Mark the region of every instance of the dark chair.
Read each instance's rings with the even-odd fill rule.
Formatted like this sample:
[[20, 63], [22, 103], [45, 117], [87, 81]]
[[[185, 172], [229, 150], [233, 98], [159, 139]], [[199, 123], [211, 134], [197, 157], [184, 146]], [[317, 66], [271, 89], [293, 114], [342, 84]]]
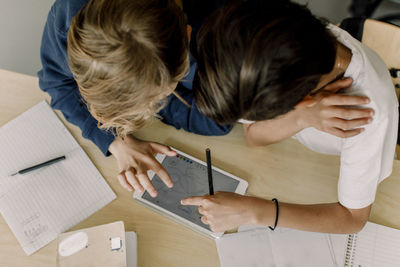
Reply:
[[[383, 1], [381, 0], [352, 0], [352, 2], [350, 6], [349, 7], [349, 11], [354, 18], [370, 18], [373, 14], [375, 11]], [[392, 13], [376, 18], [377, 20], [393, 24], [400, 26], [398, 23], [400, 20], [400, 13], [398, 12], [394, 12], [396, 13]], [[391, 0], [391, 2], [394, 2], [400, 4], [400, 0]]]

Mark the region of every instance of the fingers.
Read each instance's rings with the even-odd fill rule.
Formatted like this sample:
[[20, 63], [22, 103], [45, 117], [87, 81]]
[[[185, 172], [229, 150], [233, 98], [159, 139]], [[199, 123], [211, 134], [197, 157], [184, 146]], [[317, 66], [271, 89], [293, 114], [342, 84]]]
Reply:
[[353, 81], [352, 78], [344, 78], [327, 85], [327, 86], [324, 87], [324, 91], [325, 90], [332, 92], [336, 92], [342, 89], [350, 87]]
[[199, 214], [203, 215], [201, 217], [201, 221], [203, 224], [207, 224], [210, 225], [210, 222], [208, 217], [206, 216], [209, 216], [204, 208], [205, 207], [199, 206], [198, 209]]
[[154, 158], [152, 158], [150, 163], [148, 164], [150, 169], [156, 173], [164, 183], [166, 186], [170, 188], [173, 187], [173, 182], [171, 178], [168, 173], [158, 161]]
[[151, 182], [147, 175], [145, 173], [137, 171], [137, 172], [132, 168], [131, 168], [123, 172], [118, 175], [118, 179], [120, 183], [123, 187], [129, 191], [131, 191], [134, 189], [138, 191], [139, 193], [143, 193], [145, 189], [147, 190], [152, 197], [156, 197], [157, 196], [157, 192]]
[[129, 170], [125, 171], [124, 176], [125, 174], [126, 179], [130, 185], [132, 187], [140, 193], [142, 193], [144, 190], [143, 186], [140, 184], [135, 176], [134, 171], [131, 167]]
[[203, 202], [205, 198], [204, 196], [194, 196], [196, 197], [191, 197], [184, 199], [181, 200], [181, 204], [184, 205], [194, 205], [199, 206], [198, 208], [198, 212], [202, 215], [204, 215], [201, 218], [201, 222], [204, 224], [209, 224], [206, 213], [205, 208], [202, 206], [201, 205]]
[[344, 130], [352, 130], [370, 123], [373, 120], [370, 118], [365, 118], [348, 120], [339, 118], [333, 118], [330, 120], [332, 124], [331, 127], [338, 128]]
[[156, 159], [154, 156], [155, 153], [163, 153], [170, 156], [176, 155], [176, 152], [172, 150], [168, 147], [160, 144], [141, 141], [131, 136], [121, 140], [122, 144], [118, 143], [118, 142], [113, 145], [113, 154], [117, 160], [121, 172], [118, 179], [122, 186], [128, 190], [134, 189], [142, 192], [146, 189], [153, 198], [158, 195], [147, 174], [148, 169], [154, 171], [168, 187], [172, 187], [173, 183], [168, 173]]
[[[153, 157], [149, 158], [145, 158], [142, 160], [145, 160], [149, 168], [153, 171], [159, 176], [166, 186], [170, 188], [173, 187], [173, 182], [171, 178], [168, 173], [158, 161]], [[164, 154], [168, 156], [174, 156], [178, 153], [176, 151], [172, 150], [167, 146], [162, 145], [157, 143], [150, 143], [150, 145], [154, 153], [160, 153]]]
[[198, 211], [201, 216], [201, 223], [209, 225], [210, 230], [214, 232], [220, 232], [224, 231], [224, 227], [225, 223], [221, 224], [219, 219], [215, 217], [215, 212], [219, 212], [218, 209], [213, 208], [212, 205], [213, 201], [211, 200], [209, 195], [204, 195], [206, 196], [197, 196], [191, 197], [184, 199], [181, 200], [181, 204], [184, 205], [193, 205], [198, 206]]
[[201, 218], [201, 222], [204, 224], [209, 224], [206, 216], [202, 216]]
[[164, 154], [168, 156], [176, 156], [177, 154], [178, 153], [167, 146], [156, 143], [150, 143], [150, 145], [155, 153], [159, 153]]
[[194, 205], [198, 206], [201, 205], [201, 204], [205, 197], [203, 196], [193, 196], [195, 197], [191, 197], [184, 199], [181, 200], [181, 204], [184, 205]]
[[119, 182], [123, 188], [124, 188], [129, 191], [132, 191], [133, 189], [131, 185], [127, 182], [124, 175], [123, 174], [119, 174], [117, 177]]
[[347, 138], [352, 137], [361, 133], [364, 131], [364, 128], [358, 128], [371, 122], [373, 120], [370, 118], [365, 118], [348, 120], [339, 118], [333, 118], [329, 120], [329, 127], [326, 127], [324, 131], [341, 138]]
[[336, 128], [331, 128], [328, 132], [331, 134], [341, 138], [348, 138], [359, 134], [365, 130], [363, 128], [359, 128], [350, 130], [344, 130]]
[[206, 212], [205, 208], [202, 206], [198, 206], [198, 212], [203, 215], [207, 215]]
[[138, 171], [137, 171], [135, 175], [135, 171], [132, 167], [130, 169], [118, 175], [118, 179], [121, 185], [126, 189], [130, 191], [134, 189], [138, 191], [139, 193], [143, 193], [145, 189], [146, 190], [147, 190], [152, 197], [156, 197], [157, 196], [157, 192], [151, 182], [149, 178], [145, 173]]
[[360, 96], [345, 95], [337, 94], [333, 94], [325, 97], [323, 101], [324, 101], [326, 105], [339, 105], [337, 106], [346, 105], [364, 105], [369, 103], [370, 101], [368, 97]]
[[137, 166], [135, 167], [136, 171], [136, 175], [137, 179], [142, 186], [147, 190], [152, 197], [157, 197], [157, 192], [147, 174], [147, 170], [151, 170], [159, 176], [166, 186], [170, 188], [174, 185], [168, 173], [152, 154], [147, 154], [142, 157], [141, 162], [136, 162]]
[[332, 117], [334, 117], [347, 120], [362, 119], [362, 118], [372, 120], [372, 115], [373, 117], [374, 111], [371, 109], [365, 109], [349, 108], [339, 107], [335, 106], [337, 107], [332, 107], [330, 110]]
[[152, 197], [156, 197], [157, 196], [157, 192], [146, 173], [139, 171], [138, 171], [136, 175], [140, 183], [149, 193]]

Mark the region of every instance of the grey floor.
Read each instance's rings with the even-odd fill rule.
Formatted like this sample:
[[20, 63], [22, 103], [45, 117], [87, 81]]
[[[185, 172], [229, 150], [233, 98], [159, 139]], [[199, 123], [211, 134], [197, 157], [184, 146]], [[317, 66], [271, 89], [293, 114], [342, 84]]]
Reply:
[[[35, 76], [37, 72], [41, 67], [39, 55], [40, 42], [44, 24], [49, 10], [54, 0], [42, 0], [38, 1], [26, 0], [0, 0], [0, 34], [1, 38], [0, 47], [0, 68]], [[352, 0], [293, 0], [296, 2], [307, 4], [313, 13], [319, 16], [324, 17], [334, 23], [338, 23], [342, 20], [350, 15], [347, 10]], [[385, 0], [376, 11], [373, 17], [377, 17], [396, 12], [400, 13], [400, 4]]]

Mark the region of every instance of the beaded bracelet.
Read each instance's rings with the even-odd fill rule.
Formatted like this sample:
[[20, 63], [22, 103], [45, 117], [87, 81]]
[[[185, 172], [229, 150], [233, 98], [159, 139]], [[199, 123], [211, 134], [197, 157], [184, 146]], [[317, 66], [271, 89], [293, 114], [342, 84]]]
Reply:
[[268, 226], [270, 230], [274, 231], [277, 225], [279, 216], [279, 204], [277, 199], [275, 198], [273, 198], [272, 201], [275, 202], [276, 209], [276, 213], [275, 222], [273, 227], [269, 226]]

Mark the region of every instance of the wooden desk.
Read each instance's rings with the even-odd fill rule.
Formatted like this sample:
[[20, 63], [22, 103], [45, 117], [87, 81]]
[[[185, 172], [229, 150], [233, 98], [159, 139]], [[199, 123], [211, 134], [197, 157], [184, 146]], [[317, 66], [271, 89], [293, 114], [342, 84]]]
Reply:
[[[295, 140], [290, 140], [262, 148], [252, 148], [247, 146], [240, 126], [235, 127], [229, 135], [222, 137], [203, 137], [177, 130], [156, 121], [151, 126], [138, 132], [137, 137], [170, 145], [201, 159], [205, 159], [204, 149], [209, 146], [213, 152], [213, 163], [217, 166], [247, 180], [249, 184], [248, 194], [269, 199], [276, 196], [281, 201], [301, 203], [320, 203], [337, 201], [337, 180], [339, 168], [339, 157], [317, 154], [305, 148]], [[82, 138], [78, 128], [66, 122], [63, 117], [59, 116], [84, 149], [116, 193], [118, 198], [107, 206], [76, 226], [72, 230], [123, 220], [127, 231], [136, 231], [138, 235], [139, 267], [185, 267], [190, 266], [209, 267], [220, 266], [214, 241], [200, 235], [133, 202], [130, 193], [121, 188], [116, 178], [117, 168], [115, 160], [111, 157], [105, 158], [93, 143]], [[49, 99], [47, 95], [39, 90], [37, 78], [0, 70], [0, 126], [4, 124], [43, 99]], [[55, 266], [56, 245], [54, 241], [31, 256], [27, 257], [2, 217], [0, 217], [0, 266], [38, 266], [42, 267]], [[400, 229], [400, 162], [395, 161], [393, 174], [380, 185], [370, 219], [373, 222]]]

